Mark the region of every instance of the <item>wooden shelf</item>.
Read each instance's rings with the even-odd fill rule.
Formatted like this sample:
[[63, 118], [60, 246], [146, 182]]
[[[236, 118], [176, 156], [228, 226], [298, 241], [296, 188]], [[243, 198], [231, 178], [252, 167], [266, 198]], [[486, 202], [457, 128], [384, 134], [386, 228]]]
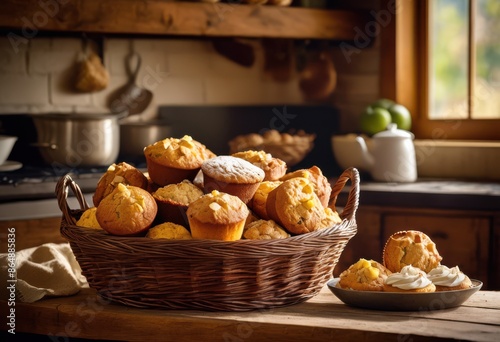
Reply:
[[[42, 7], [40, 1], [1, 0], [0, 5], [0, 28], [10, 30], [20, 30], [28, 36], [38, 31], [75, 32], [110, 34], [133, 34], [187, 36], [234, 37], [343, 40], [354, 40], [355, 27], [363, 28], [369, 19], [368, 14], [362, 11], [329, 10], [289, 7], [246, 5], [219, 3], [215, 4], [184, 2], [169, 2], [154, 0], [77, 0], [53, 7]], [[50, 4], [59, 4], [56, 0]]]

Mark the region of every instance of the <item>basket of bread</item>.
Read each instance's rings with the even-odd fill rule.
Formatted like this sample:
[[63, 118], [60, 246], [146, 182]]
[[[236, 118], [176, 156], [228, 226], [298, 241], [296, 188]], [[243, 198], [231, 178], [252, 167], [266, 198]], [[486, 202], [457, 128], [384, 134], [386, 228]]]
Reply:
[[[195, 309], [211, 311], [244, 311], [286, 306], [302, 302], [316, 295], [331, 277], [339, 258], [347, 243], [357, 232], [355, 216], [359, 200], [359, 174], [355, 168], [346, 169], [334, 184], [330, 183], [319, 167], [289, 171], [285, 162], [265, 152], [249, 150], [235, 155], [216, 155], [190, 136], [166, 138], [144, 148], [147, 169], [141, 170], [125, 162], [111, 164], [98, 182], [90, 205], [70, 174], [60, 177], [56, 187], [59, 206], [62, 212], [61, 234], [68, 240], [85, 277], [90, 285], [105, 299], [134, 307], [178, 309]], [[340, 212], [335, 207], [337, 196], [349, 181], [350, 185], [348, 200]], [[80, 208], [70, 208], [68, 201], [70, 190], [79, 202]]]
[[281, 159], [289, 166], [294, 166], [303, 160], [314, 147], [314, 142], [316, 138], [316, 134], [309, 134], [302, 130], [295, 132], [280, 132], [275, 129], [269, 129], [262, 134], [254, 133], [239, 135], [229, 141], [230, 154], [251, 150], [262, 150], [270, 154], [274, 157]]

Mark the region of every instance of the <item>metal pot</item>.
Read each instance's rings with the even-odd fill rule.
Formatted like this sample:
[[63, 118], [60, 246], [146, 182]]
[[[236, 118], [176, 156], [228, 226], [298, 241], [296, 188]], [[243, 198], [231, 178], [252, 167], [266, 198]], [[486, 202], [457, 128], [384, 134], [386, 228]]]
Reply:
[[164, 139], [170, 136], [172, 131], [170, 124], [160, 121], [153, 120], [151, 121], [143, 121], [124, 123], [120, 123], [120, 155], [125, 158], [141, 159], [145, 157], [143, 151], [145, 147], [153, 143]]
[[32, 116], [38, 135], [36, 146], [38, 147], [45, 162], [54, 166], [60, 165], [74, 167], [104, 166], [112, 164], [118, 158], [120, 140], [118, 120], [123, 116], [113, 114], [40, 114]]

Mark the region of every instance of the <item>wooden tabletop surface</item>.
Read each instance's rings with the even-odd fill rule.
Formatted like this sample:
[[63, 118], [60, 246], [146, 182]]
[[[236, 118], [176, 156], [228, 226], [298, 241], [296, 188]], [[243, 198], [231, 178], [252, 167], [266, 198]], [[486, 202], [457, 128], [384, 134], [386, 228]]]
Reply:
[[[15, 330], [19, 333], [32, 333], [54, 336], [104, 340], [149, 341], [159, 340], [166, 341], [330, 341], [334, 339], [344, 341], [382, 340], [387, 341], [423, 341], [445, 339], [480, 341], [498, 341], [500, 336], [500, 291], [478, 291], [460, 307], [442, 310], [403, 312], [370, 310], [351, 307], [344, 304], [325, 287], [317, 296], [306, 302], [288, 307], [246, 312], [209, 312], [186, 310], [141, 309], [110, 303], [98, 296], [93, 289], [85, 289], [75, 296], [44, 299], [31, 304], [17, 302], [15, 308]], [[6, 330], [6, 302], [0, 302], [2, 309], [2, 330]]]

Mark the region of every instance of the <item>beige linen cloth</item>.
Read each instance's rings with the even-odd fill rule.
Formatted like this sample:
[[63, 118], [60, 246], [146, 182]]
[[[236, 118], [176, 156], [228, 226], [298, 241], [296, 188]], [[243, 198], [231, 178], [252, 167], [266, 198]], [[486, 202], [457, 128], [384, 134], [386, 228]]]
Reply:
[[[81, 273], [81, 269], [70, 247], [69, 243], [47, 243], [39, 246], [22, 250], [15, 253], [16, 257], [16, 269], [17, 273], [16, 292], [16, 299], [25, 302], [34, 302], [41, 299], [46, 296], [68, 296], [76, 293], [81, 289], [88, 286], [86, 279]], [[0, 256], [0, 266], [3, 278], [8, 280], [8, 254], [2, 253]], [[1, 286], [1, 291], [5, 292], [6, 286]], [[7, 294], [2, 292], [2, 298], [6, 298]]]

